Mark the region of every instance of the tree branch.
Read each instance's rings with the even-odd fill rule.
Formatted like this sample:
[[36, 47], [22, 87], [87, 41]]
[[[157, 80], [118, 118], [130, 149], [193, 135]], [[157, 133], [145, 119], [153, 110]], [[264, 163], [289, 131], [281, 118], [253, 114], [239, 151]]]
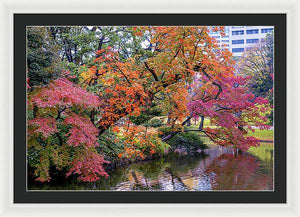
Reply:
[[62, 138], [61, 137], [57, 131], [56, 133], [54, 134], [58, 137], [60, 145], [62, 146], [63, 144]]
[[[162, 142], [163, 140], [164, 142], [170, 139], [180, 132], [182, 131], [174, 131], [172, 132], [166, 136], [162, 138]], [[186, 120], [181, 123], [182, 126], [184, 126], [192, 117], [193, 116], [189, 116]]]
[[147, 62], [145, 61], [144, 63], [147, 70], [151, 73], [155, 80], [155, 81], [159, 81], [159, 79], [157, 75], [154, 71], [154, 70], [150, 68]]
[[221, 93], [222, 92], [222, 88], [220, 84], [219, 84], [214, 81], [213, 80], [211, 76], [207, 74], [204, 68], [202, 68], [202, 72], [208, 79], [212, 81], [212, 84], [218, 87], [219, 88], [218, 92], [215, 97], [215, 99], [217, 99]]

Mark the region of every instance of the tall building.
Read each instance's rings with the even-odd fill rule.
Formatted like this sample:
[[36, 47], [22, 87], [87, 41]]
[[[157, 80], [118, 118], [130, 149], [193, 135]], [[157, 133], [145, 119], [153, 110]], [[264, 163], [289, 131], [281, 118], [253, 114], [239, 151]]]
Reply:
[[254, 46], [255, 44], [263, 41], [267, 34], [272, 32], [275, 28], [272, 26], [225, 26], [225, 36], [223, 36], [218, 32], [211, 32], [210, 35], [211, 37], [215, 38], [217, 42], [220, 47], [229, 49], [233, 54], [233, 56], [237, 58], [241, 56], [243, 52], [247, 50], [247, 48]]
[[230, 26], [229, 29], [229, 37], [230, 43], [229, 47], [231, 52], [232, 52], [234, 57], [239, 57], [241, 56], [243, 52], [247, 50], [247, 48], [252, 47], [257, 43], [262, 42], [265, 38], [267, 34], [272, 32], [274, 28], [273, 26]]

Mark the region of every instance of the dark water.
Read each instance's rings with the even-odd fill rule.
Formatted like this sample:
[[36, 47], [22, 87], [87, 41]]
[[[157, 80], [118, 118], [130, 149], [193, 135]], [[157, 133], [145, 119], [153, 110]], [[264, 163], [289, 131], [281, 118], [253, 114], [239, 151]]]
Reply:
[[132, 164], [112, 171], [108, 179], [102, 179], [94, 183], [82, 183], [75, 181], [69, 183], [53, 184], [49, 183], [45, 184], [29, 183], [29, 189], [44, 190], [105, 190], [128, 191], [134, 190], [177, 191], [199, 191], [222, 190], [273, 190], [273, 160], [271, 151], [265, 154], [272, 156], [267, 160], [261, 160], [254, 156], [246, 152], [240, 153], [236, 153], [230, 148], [215, 147], [206, 150], [201, 154], [192, 156], [179, 154], [174, 153], [160, 159]]

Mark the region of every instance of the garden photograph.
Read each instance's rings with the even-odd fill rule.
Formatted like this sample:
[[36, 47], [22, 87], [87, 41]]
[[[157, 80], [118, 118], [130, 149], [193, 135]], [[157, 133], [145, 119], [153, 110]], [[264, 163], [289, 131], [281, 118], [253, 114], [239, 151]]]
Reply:
[[274, 191], [274, 95], [274, 26], [148, 26], [26, 26], [26, 183], [28, 191]]

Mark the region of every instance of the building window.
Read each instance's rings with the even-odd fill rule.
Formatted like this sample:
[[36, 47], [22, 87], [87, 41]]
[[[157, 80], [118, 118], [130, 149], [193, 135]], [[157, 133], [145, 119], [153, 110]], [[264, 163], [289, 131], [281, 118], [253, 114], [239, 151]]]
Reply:
[[259, 32], [259, 30], [257, 29], [254, 29], [250, 30], [246, 30], [246, 33], [249, 34], [258, 34]]
[[271, 33], [273, 30], [273, 28], [268, 28], [264, 29], [261, 29], [261, 33]]
[[222, 40], [222, 42], [227, 42], [228, 44], [229, 40]]
[[214, 39], [220, 38], [220, 36], [212, 36], [212, 38], [216, 38]]
[[240, 30], [242, 31], [232, 31], [232, 35], [244, 35], [244, 30]]
[[246, 42], [248, 44], [254, 43], [258, 43], [259, 41], [259, 39], [247, 39]]
[[244, 44], [244, 40], [232, 40], [232, 44]]
[[244, 50], [244, 48], [232, 48], [232, 52], [235, 52], [233, 53], [238, 52], [243, 52]]
[[232, 26], [232, 29], [240, 28], [244, 28], [244, 26]]

